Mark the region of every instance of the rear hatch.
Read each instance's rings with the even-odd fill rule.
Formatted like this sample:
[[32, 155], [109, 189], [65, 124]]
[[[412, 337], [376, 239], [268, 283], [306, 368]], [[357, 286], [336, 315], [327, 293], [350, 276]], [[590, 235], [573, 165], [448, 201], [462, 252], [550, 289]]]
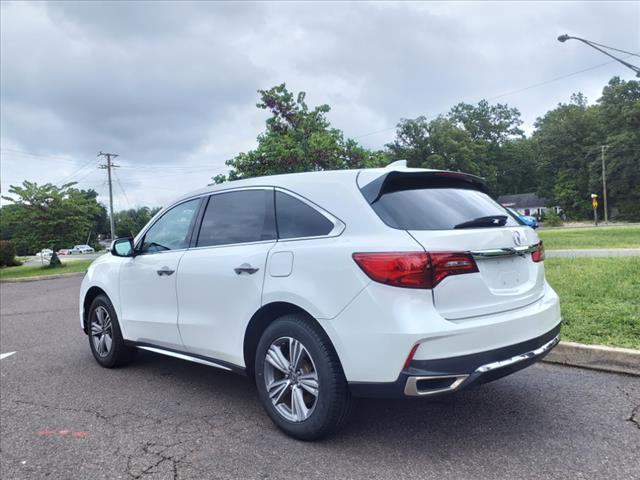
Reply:
[[476, 262], [478, 272], [447, 276], [431, 290], [436, 308], [445, 319], [458, 320], [511, 310], [533, 303], [544, 294], [544, 263], [532, 261], [532, 252], [536, 250], [539, 240], [535, 232], [497, 203], [487, 193], [484, 184], [478, 177], [453, 172], [421, 171], [391, 171], [360, 189], [380, 218], [390, 227], [408, 231], [427, 252], [468, 252]]

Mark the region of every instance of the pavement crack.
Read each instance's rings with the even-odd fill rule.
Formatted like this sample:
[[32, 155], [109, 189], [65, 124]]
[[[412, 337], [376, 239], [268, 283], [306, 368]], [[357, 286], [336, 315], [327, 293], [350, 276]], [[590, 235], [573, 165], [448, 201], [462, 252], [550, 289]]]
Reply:
[[181, 441], [169, 444], [163, 444], [147, 441], [142, 446], [138, 454], [127, 454], [127, 474], [129, 478], [137, 480], [149, 475], [159, 474], [158, 469], [164, 464], [168, 465], [170, 473], [174, 480], [178, 479], [178, 466], [185, 461], [186, 456], [193, 452], [195, 448], [182, 448], [188, 443], [185, 441]]
[[637, 428], [640, 429], [640, 405], [639, 405], [634, 408], [633, 409], [628, 419], [626, 420], [636, 425]]

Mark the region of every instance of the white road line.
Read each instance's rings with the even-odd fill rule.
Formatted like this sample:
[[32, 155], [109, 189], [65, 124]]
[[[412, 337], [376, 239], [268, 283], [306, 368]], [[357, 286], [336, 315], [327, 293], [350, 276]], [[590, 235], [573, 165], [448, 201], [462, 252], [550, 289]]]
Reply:
[[15, 352], [11, 352], [0, 354], [0, 360], [4, 359], [12, 355], [17, 352], [13, 351]]

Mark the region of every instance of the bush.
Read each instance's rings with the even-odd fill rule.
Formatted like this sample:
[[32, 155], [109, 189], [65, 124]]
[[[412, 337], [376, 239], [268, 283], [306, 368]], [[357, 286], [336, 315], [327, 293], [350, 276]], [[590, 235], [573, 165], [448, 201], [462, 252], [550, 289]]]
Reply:
[[563, 225], [563, 222], [559, 215], [552, 211], [548, 211], [550, 212], [547, 212], [544, 218], [544, 225], [547, 226], [559, 226]]
[[6, 240], [0, 240], [0, 266], [17, 266], [21, 264], [16, 258], [16, 252], [14, 244], [10, 241]]

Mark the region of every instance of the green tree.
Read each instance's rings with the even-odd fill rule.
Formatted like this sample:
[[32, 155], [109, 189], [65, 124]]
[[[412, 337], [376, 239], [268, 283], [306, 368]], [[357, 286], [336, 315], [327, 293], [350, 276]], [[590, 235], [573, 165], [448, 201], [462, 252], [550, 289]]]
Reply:
[[500, 147], [496, 156], [497, 195], [534, 192], [538, 190], [538, 180], [536, 172], [536, 158], [534, 144], [530, 138], [516, 138], [507, 140]]
[[501, 145], [510, 140], [524, 137], [524, 133], [520, 128], [522, 123], [519, 110], [500, 103], [493, 105], [486, 100], [481, 100], [477, 106], [465, 103], [460, 103], [453, 107], [448, 115], [449, 119], [465, 129], [474, 139], [485, 141], [493, 145]]
[[403, 119], [397, 126], [396, 138], [393, 142], [386, 145], [391, 160], [407, 160], [408, 166], [415, 167], [463, 171], [475, 174], [481, 174], [480, 164], [487, 154], [485, 143], [473, 139], [467, 131], [457, 126], [450, 120], [441, 116], [429, 122], [425, 117], [421, 116], [415, 119]]
[[590, 193], [600, 194], [600, 216], [603, 217], [602, 167], [601, 154], [603, 145], [605, 145], [608, 206], [611, 213], [622, 219], [640, 220], [640, 81], [624, 81], [614, 76], [603, 90], [602, 95], [595, 104], [589, 106], [583, 94], [573, 94], [569, 104], [560, 104], [537, 121], [533, 137], [540, 184], [539, 189], [543, 195], [555, 198], [555, 202], [563, 208], [570, 218], [590, 218], [592, 214], [590, 203]]
[[147, 207], [141, 207], [136, 209], [131, 209], [119, 211], [114, 214], [115, 228], [115, 232], [117, 237], [135, 236], [151, 219], [160, 209], [160, 207], [153, 208]]
[[453, 107], [447, 115], [442, 115], [430, 121], [422, 116], [415, 119], [403, 119], [397, 126], [396, 139], [386, 146], [391, 159], [407, 159], [409, 166], [463, 171], [484, 177], [489, 187], [495, 194], [516, 192], [521, 188], [520, 182], [513, 182], [514, 174], [522, 175], [530, 173], [528, 167], [520, 168], [517, 163], [527, 160], [531, 157], [529, 143], [525, 142], [523, 133], [520, 128], [522, 121], [518, 110], [502, 104], [491, 105], [485, 99], [475, 105], [460, 103]]
[[14, 197], [2, 197], [12, 203], [2, 207], [2, 235], [11, 238], [19, 255], [33, 253], [43, 248], [58, 249], [85, 242], [88, 235], [95, 230], [95, 219], [100, 216], [101, 206], [97, 203], [95, 192], [80, 190], [72, 186], [76, 183], [67, 184], [60, 187], [50, 184], [40, 186], [33, 182], [25, 181], [19, 186], [11, 185], [9, 191]]
[[[640, 81], [624, 81], [614, 76], [603, 90], [602, 96], [598, 101], [597, 118], [605, 137], [602, 142], [605, 146], [608, 203], [611, 213], [618, 213], [619, 218], [629, 220], [640, 220]], [[595, 144], [590, 179], [590, 189], [595, 192], [601, 192], [601, 146]]]
[[258, 108], [269, 111], [272, 115], [267, 119], [265, 131], [258, 136], [258, 147], [254, 150], [240, 153], [225, 163], [232, 168], [228, 176], [218, 175], [212, 179], [217, 183], [229, 180], [275, 174], [311, 171], [369, 167], [382, 165], [386, 163], [385, 155], [381, 152], [371, 152], [350, 139], [345, 139], [341, 130], [332, 127], [326, 117], [331, 108], [326, 104], [310, 109], [305, 101], [305, 92], [300, 92], [296, 97], [283, 83], [268, 90], [259, 90], [261, 101], [257, 104]]
[[[447, 117], [458, 126], [464, 129], [476, 141], [483, 143], [486, 149], [486, 154], [482, 161], [482, 174], [493, 191], [496, 195], [516, 192], [521, 190], [520, 180], [522, 175], [528, 173], [525, 165], [518, 165], [518, 163], [526, 160], [529, 152], [527, 150], [528, 144], [524, 141], [524, 133], [521, 129], [522, 122], [519, 110], [500, 103], [491, 104], [486, 100], [482, 100], [476, 105], [460, 103], [453, 107]], [[536, 190], [530, 186], [526, 191]]]
[[589, 183], [590, 171], [594, 152], [593, 148], [603, 136], [598, 121], [596, 106], [588, 106], [586, 99], [582, 94], [573, 94], [569, 104], [559, 104], [557, 108], [548, 112], [535, 123], [536, 130], [532, 137], [535, 143], [539, 184], [539, 191], [543, 196], [551, 198], [572, 218], [587, 218], [591, 212], [590, 195], [591, 191]]

